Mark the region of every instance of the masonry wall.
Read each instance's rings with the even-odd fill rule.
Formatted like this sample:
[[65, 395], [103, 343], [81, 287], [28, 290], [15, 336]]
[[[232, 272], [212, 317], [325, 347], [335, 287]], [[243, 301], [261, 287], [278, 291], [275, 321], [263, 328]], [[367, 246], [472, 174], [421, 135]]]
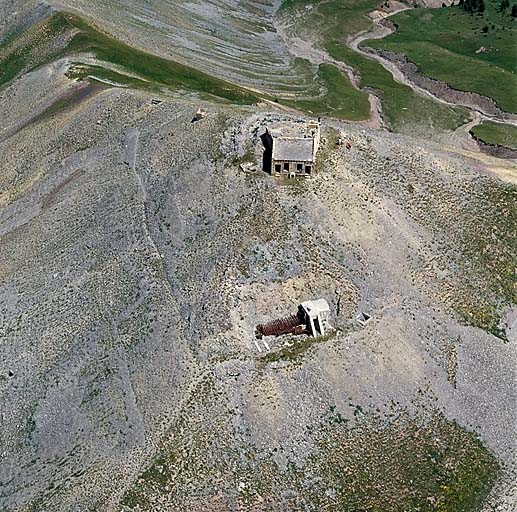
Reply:
[[[271, 174], [287, 174], [294, 173], [298, 175], [311, 175], [314, 171], [314, 166], [313, 162], [300, 161], [284, 160], [272, 160]], [[280, 165], [280, 168], [276, 167]], [[286, 165], [288, 167], [286, 170]]]

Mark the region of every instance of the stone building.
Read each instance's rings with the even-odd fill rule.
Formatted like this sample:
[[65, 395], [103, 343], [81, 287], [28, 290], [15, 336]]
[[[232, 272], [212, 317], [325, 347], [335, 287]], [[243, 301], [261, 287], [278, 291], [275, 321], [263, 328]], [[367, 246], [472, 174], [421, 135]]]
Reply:
[[289, 177], [304, 177], [309, 176], [313, 173], [316, 161], [316, 155], [319, 148], [320, 138], [320, 125], [318, 121], [309, 121], [308, 123], [286, 126], [268, 132], [270, 136], [271, 152], [271, 174], [276, 175], [286, 175]]

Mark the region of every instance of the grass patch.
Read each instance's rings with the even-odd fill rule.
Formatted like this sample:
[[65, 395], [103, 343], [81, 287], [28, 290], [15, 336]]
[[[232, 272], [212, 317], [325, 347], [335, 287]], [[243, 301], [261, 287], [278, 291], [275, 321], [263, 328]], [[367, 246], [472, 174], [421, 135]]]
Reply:
[[497, 145], [501, 145], [512, 148], [517, 149], [517, 127], [512, 125], [503, 124], [490, 121], [485, 121], [480, 124], [473, 127], [471, 131], [475, 136], [475, 137], [488, 144]]
[[515, 41], [517, 40], [517, 28], [509, 15], [497, 12], [500, 1], [487, 0], [485, 13], [481, 15], [469, 14], [460, 7], [456, 6], [433, 9], [415, 9], [402, 12], [390, 18], [397, 26], [397, 31], [383, 39], [366, 41], [365, 45], [407, 55], [410, 60], [415, 63], [424, 75], [446, 82], [455, 89], [474, 92], [491, 98], [503, 109], [510, 112], [517, 112], [517, 65]]
[[499, 473], [499, 466], [497, 460], [472, 433], [466, 431], [454, 422], [449, 422], [440, 414], [423, 426], [413, 421], [405, 421], [400, 425], [393, 424], [369, 430], [363, 433], [336, 423], [322, 425], [322, 437], [318, 459], [320, 474], [326, 485], [337, 490], [335, 510], [402, 511], [476, 512], [480, 509]]
[[283, 175], [281, 176], [276, 176], [275, 179], [280, 182], [282, 186], [286, 188], [293, 196], [300, 196], [304, 195], [307, 191], [306, 177], [300, 177], [290, 178], [287, 176]]
[[354, 88], [347, 77], [335, 66], [328, 64], [321, 64], [318, 69], [318, 78], [321, 86], [325, 91], [322, 96], [306, 100], [280, 100], [280, 103], [318, 115], [323, 115], [356, 121], [361, 120], [366, 120], [369, 116], [369, 103], [367, 94]]
[[475, 289], [479, 287], [474, 294], [470, 293], [465, 299], [457, 302], [456, 308], [468, 323], [475, 325], [505, 340], [506, 336], [499, 326], [500, 325], [500, 308], [517, 302], [516, 258], [515, 253], [517, 226], [517, 188], [509, 184], [493, 184], [489, 182], [481, 184], [470, 192], [476, 194], [480, 199], [476, 209], [468, 211], [468, 216], [462, 224], [462, 245], [466, 262], [470, 268], [468, 274], [470, 278], [476, 273], [478, 277]]
[[334, 330], [325, 335], [316, 337], [308, 336], [298, 339], [293, 339], [293, 343], [289, 346], [284, 346], [279, 350], [272, 352], [270, 352], [260, 360], [262, 367], [264, 367], [268, 364], [278, 361], [293, 361], [304, 355], [313, 345], [330, 340], [336, 337], [338, 330]]
[[0, 87], [6, 84], [18, 76], [23, 72], [33, 69], [43, 62], [47, 62], [58, 55], [62, 47], [54, 42], [66, 37], [65, 36], [70, 27], [64, 23], [62, 18], [56, 15], [31, 28], [30, 30], [22, 32], [16, 32], [6, 37], [0, 44]]

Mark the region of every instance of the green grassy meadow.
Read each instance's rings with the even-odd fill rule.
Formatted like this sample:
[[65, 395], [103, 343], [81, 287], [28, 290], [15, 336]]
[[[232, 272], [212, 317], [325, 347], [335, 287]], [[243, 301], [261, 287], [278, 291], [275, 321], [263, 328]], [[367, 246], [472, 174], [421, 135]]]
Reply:
[[512, 125], [498, 123], [489, 121], [486, 121], [472, 128], [472, 132], [477, 138], [488, 144], [497, 144], [512, 148], [517, 149], [517, 127]]
[[421, 127], [422, 131], [429, 129], [440, 131], [453, 130], [468, 121], [468, 114], [465, 109], [449, 107], [414, 93], [410, 87], [396, 82], [390, 72], [375, 60], [369, 59], [353, 51], [336, 40], [328, 43], [326, 49], [334, 58], [344, 61], [359, 71], [361, 78], [361, 86], [381, 91], [381, 98], [384, 117], [394, 131], [408, 132], [414, 132], [417, 127]]
[[517, 25], [509, 13], [496, 12], [500, 2], [495, 0], [486, 0], [486, 11], [482, 14], [470, 14], [458, 6], [430, 9], [417, 8], [399, 13], [390, 19], [397, 25], [397, 30], [385, 39], [365, 41], [365, 46], [406, 54], [411, 61], [415, 63], [424, 75], [446, 82], [455, 89], [475, 92], [491, 98], [504, 110], [510, 112], [517, 112]]
[[[346, 40], [349, 35], [368, 29], [372, 23], [367, 14], [380, 6], [382, 2], [378, 0], [313, 0], [305, 3], [300, 0], [285, 0], [279, 12], [281, 16], [294, 21], [297, 30], [301, 33], [309, 32], [332, 57], [351, 66], [360, 73], [360, 88], [368, 88], [380, 91], [384, 117], [394, 131], [409, 132], [445, 131], [453, 130], [465, 122], [468, 117], [466, 110], [461, 108], [451, 108], [415, 94], [410, 88], [395, 81], [390, 73], [377, 61], [365, 57], [348, 48]], [[309, 11], [305, 8], [306, 4], [312, 7]], [[317, 26], [317, 33], [313, 30]], [[294, 17], [295, 12], [299, 17]]]

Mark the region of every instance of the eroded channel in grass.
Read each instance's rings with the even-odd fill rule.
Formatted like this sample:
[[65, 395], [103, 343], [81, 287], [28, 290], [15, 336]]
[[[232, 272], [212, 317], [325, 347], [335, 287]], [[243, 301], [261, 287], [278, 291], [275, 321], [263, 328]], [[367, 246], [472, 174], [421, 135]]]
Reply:
[[348, 46], [349, 37], [372, 26], [372, 21], [367, 15], [382, 5], [379, 0], [357, 0], [344, 4], [337, 0], [313, 0], [307, 9], [304, 3], [294, 0], [284, 0], [279, 15], [300, 38], [308, 37], [314, 40], [334, 59], [350, 66], [358, 72], [361, 89], [373, 91], [381, 98], [383, 118], [394, 131], [425, 134], [435, 132], [452, 131], [467, 121], [467, 110], [460, 108], [453, 108], [417, 94], [409, 86], [396, 82], [391, 73], [375, 60], [357, 53]]

